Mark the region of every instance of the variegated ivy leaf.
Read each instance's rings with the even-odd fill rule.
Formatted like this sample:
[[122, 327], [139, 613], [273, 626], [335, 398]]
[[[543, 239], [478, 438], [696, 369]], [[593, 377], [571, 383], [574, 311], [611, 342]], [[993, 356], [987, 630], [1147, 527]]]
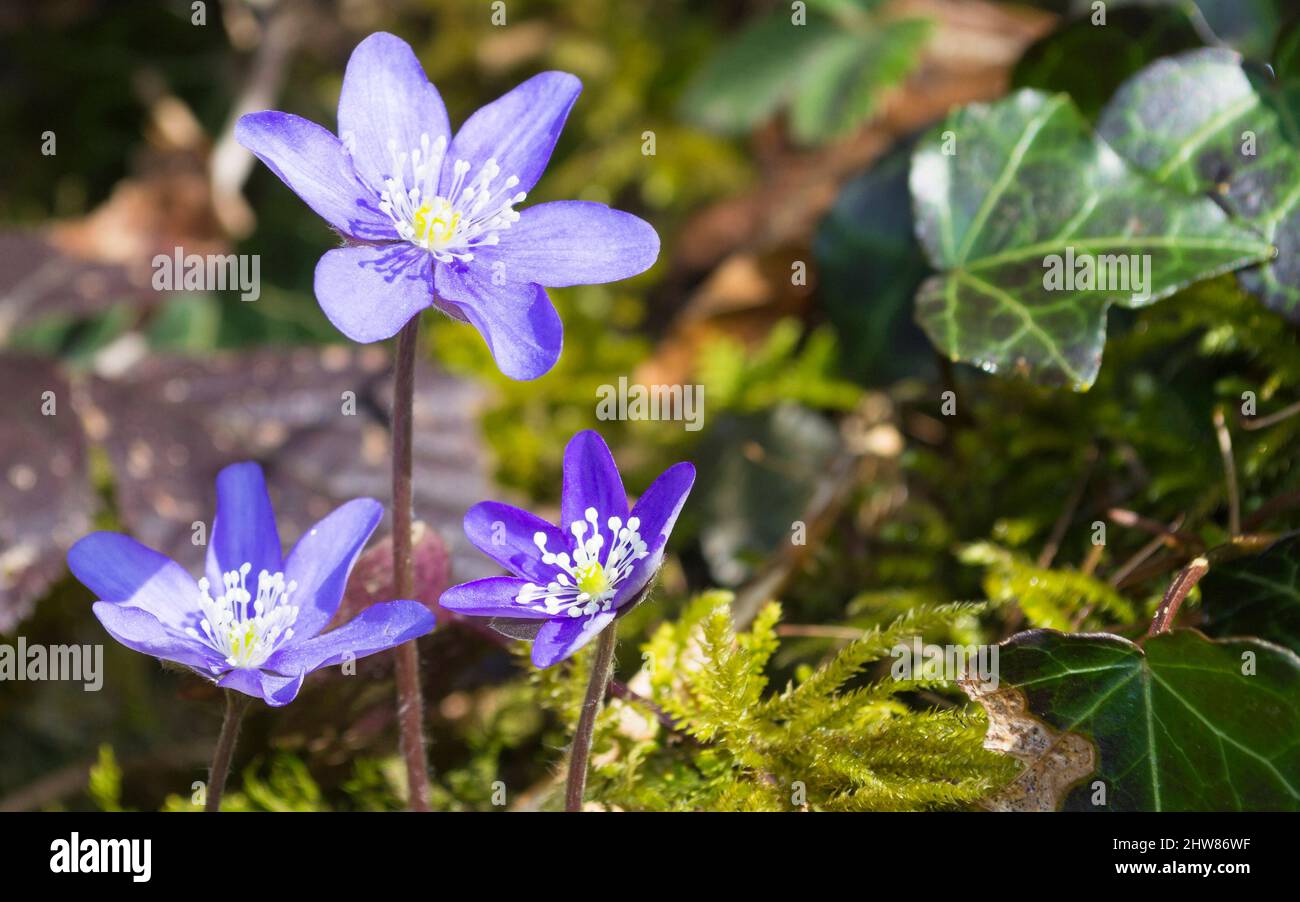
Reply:
[[1118, 153], [1153, 179], [1189, 194], [1215, 193], [1227, 209], [1278, 247], [1276, 259], [1239, 274], [1244, 288], [1260, 295], [1268, 307], [1300, 322], [1300, 33], [1297, 29], [1283, 45], [1276, 62], [1276, 79], [1260, 67], [1243, 67], [1240, 56], [1226, 49], [1202, 49], [1159, 61], [1138, 73], [1118, 90], [1099, 118], [1099, 131]]
[[1044, 383], [1088, 389], [1099, 371], [1109, 306], [1142, 307], [1197, 281], [1271, 256], [1271, 244], [1234, 222], [1211, 200], [1186, 196], [1135, 173], [1093, 133], [1067, 96], [1023, 90], [997, 103], [970, 105], [956, 112], [921, 141], [913, 157], [910, 181], [919, 237], [933, 266], [942, 271], [924, 283], [917, 295], [917, 319], [934, 343], [952, 359], [973, 363], [990, 372], [1014, 371]]
[[1291, 651], [1255, 638], [1210, 640], [1195, 630], [1181, 629], [1135, 642], [1112, 634], [1066, 634], [1044, 629], [1019, 633], [1000, 645], [997, 685], [964, 679], [961, 687], [987, 710], [990, 724], [984, 746], [1015, 756], [1026, 766], [1019, 777], [984, 804], [989, 808], [1015, 810], [1161, 811], [1166, 810], [1300, 810], [1300, 659]]

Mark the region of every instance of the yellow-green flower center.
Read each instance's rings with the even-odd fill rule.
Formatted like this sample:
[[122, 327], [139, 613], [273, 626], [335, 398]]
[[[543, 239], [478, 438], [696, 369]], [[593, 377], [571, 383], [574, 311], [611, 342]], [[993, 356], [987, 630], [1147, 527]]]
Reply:
[[548, 534], [539, 530], [534, 536], [542, 565], [554, 568], [554, 577], [544, 583], [526, 583], [515, 598], [517, 603], [553, 616], [583, 617], [610, 610], [621, 586], [631, 574], [637, 562], [649, 556], [649, 551], [639, 532], [641, 525], [639, 518], [630, 516], [625, 523], [619, 515], [602, 519], [595, 507], [584, 510], [584, 518], [569, 524], [573, 540], [570, 550], [552, 551], [547, 548]]
[[447, 199], [440, 197], [436, 197], [420, 205], [414, 213], [411, 224], [417, 241], [430, 250], [440, 250], [450, 245], [455, 237], [462, 217]]
[[[200, 616], [198, 627], [186, 627], [185, 633], [209, 646], [231, 667], [255, 668], [261, 665], [285, 642], [292, 638], [299, 608], [290, 602], [298, 584], [286, 580], [282, 572], [259, 571], [255, 596], [248, 588], [247, 580], [252, 568], [250, 563], [244, 563], [240, 568], [222, 573], [223, 591], [213, 597], [211, 584], [205, 576], [198, 581]], [[214, 673], [220, 669], [214, 664]]]
[[379, 209], [389, 217], [399, 237], [429, 252], [439, 263], [470, 262], [480, 249], [497, 245], [501, 234], [521, 218], [513, 208], [527, 197], [525, 192], [515, 190], [521, 182], [517, 176], [504, 174], [494, 157], [475, 165], [465, 160], [455, 160], [448, 168], [446, 135], [431, 141], [428, 134], [421, 134], [418, 147], [402, 148], [393, 139], [388, 142], [391, 165], [381, 187], [377, 185]]
[[604, 569], [598, 561], [592, 561], [575, 569], [575, 583], [579, 590], [592, 596], [601, 596], [611, 588]]

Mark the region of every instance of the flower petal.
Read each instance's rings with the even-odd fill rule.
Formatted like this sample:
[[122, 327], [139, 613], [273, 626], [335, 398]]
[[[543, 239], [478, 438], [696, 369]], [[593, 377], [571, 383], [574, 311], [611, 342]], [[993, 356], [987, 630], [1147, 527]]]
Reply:
[[631, 214], [595, 202], [565, 201], [541, 204], [522, 210], [518, 221], [499, 233], [499, 245], [477, 251], [476, 261], [490, 270], [501, 272], [507, 281], [530, 282], [550, 287], [604, 283], [624, 279], [641, 273], [654, 264], [660, 249], [659, 236], [647, 222]]
[[602, 529], [609, 517], [616, 516], [623, 520], [628, 517], [627, 499], [619, 472], [607, 445], [599, 434], [591, 430], [586, 430], [573, 435], [565, 449], [563, 472], [561, 525], [566, 535], [570, 534], [571, 524], [584, 520], [587, 508], [596, 508]]
[[681, 462], [670, 467], [659, 476], [638, 499], [629, 516], [640, 519], [638, 532], [648, 547], [649, 555], [634, 564], [614, 601], [614, 607], [619, 608], [637, 596], [661, 566], [668, 539], [692, 486], [696, 475], [694, 466], [688, 462]]
[[[339, 133], [355, 164], [356, 170], [377, 194], [384, 189], [384, 179], [394, 174], [393, 152], [406, 153], [421, 147], [421, 137], [426, 135], [430, 146], [440, 137], [450, 140], [450, 126], [445, 106], [437, 90], [430, 82], [410, 45], [390, 33], [378, 32], [366, 38], [354, 49], [346, 68], [338, 109]], [[412, 174], [403, 173], [407, 186], [411, 186]]]
[[550, 619], [552, 615], [517, 604], [515, 600], [528, 581], [512, 577], [489, 577], [451, 587], [443, 593], [439, 600], [439, 605], [448, 610], [467, 615], [536, 620]]
[[436, 267], [436, 282], [440, 305], [453, 307], [453, 314], [472, 323], [484, 338], [500, 370], [509, 377], [518, 380], [536, 379], [552, 368], [560, 355], [563, 338], [562, 324], [544, 289], [538, 285], [519, 283], [492, 284], [490, 278], [475, 268], [440, 265]]
[[225, 668], [225, 664], [216, 653], [201, 643], [164, 625], [149, 611], [130, 605], [99, 601], [92, 606], [93, 613], [113, 638], [124, 646], [144, 654], [191, 667], [211, 678], [213, 665]]
[[326, 516], [301, 537], [285, 561], [285, 579], [298, 583], [290, 601], [301, 609], [294, 624], [295, 638], [309, 639], [325, 627], [337, 609], [344, 593], [349, 575], [363, 547], [383, 517], [383, 507], [377, 500], [362, 498], [345, 503]]
[[68, 562], [73, 575], [102, 601], [119, 604], [146, 611], [163, 624], [179, 631], [197, 620], [199, 592], [195, 580], [178, 563], [124, 535], [107, 532], [95, 532], [79, 540], [68, 552]]
[[251, 584], [256, 587], [258, 574], [262, 569], [272, 573], [282, 570], [281, 546], [274, 514], [260, 465], [252, 461], [229, 465], [219, 472], [216, 481], [217, 504], [207, 555], [206, 573], [213, 597], [221, 593], [223, 573], [240, 569], [244, 563], [250, 564]]
[[348, 338], [361, 343], [379, 341], [393, 336], [414, 316], [432, 304], [432, 259], [427, 252], [408, 244], [378, 247], [362, 246], [334, 249], [322, 256], [315, 270], [315, 295], [327, 317]]
[[568, 550], [569, 540], [559, 529], [527, 511], [500, 502], [482, 502], [470, 508], [464, 519], [464, 533], [479, 550], [511, 572], [530, 580], [544, 582], [549, 581], [555, 570], [554, 566], [543, 565], [541, 561], [542, 552], [535, 541], [535, 535], [540, 532], [546, 536], [548, 551], [555, 553]]
[[682, 462], [669, 467], [640, 495], [630, 515], [640, 520], [639, 534], [653, 548], [657, 541], [666, 541], [672, 530], [694, 482], [696, 474], [695, 468], [690, 462]]
[[540, 668], [548, 667], [570, 656], [580, 649], [612, 622], [617, 615], [613, 610], [585, 617], [554, 619], [544, 624], [538, 632], [531, 649], [531, 658], [534, 665]]
[[235, 126], [236, 141], [252, 152], [315, 212], [343, 234], [365, 240], [394, 239], [398, 237], [390, 219], [377, 206], [377, 196], [360, 181], [339, 139], [322, 127], [298, 116], [274, 111], [265, 111], [243, 115]]
[[246, 668], [231, 669], [216, 684], [223, 688], [233, 689], [255, 698], [262, 698], [269, 706], [278, 707], [286, 705], [295, 698], [305, 679], [305, 673], [287, 676]]
[[347, 624], [303, 642], [295, 643], [280, 649], [265, 662], [264, 668], [283, 674], [301, 674], [341, 662], [350, 655], [355, 659], [390, 648], [430, 632], [434, 625], [434, 616], [421, 602], [400, 600], [372, 605]]
[[565, 121], [582, 88], [580, 79], [568, 73], [552, 71], [541, 73], [519, 85], [501, 97], [477, 110], [462, 126], [453, 140], [443, 168], [442, 189], [444, 195], [454, 181], [453, 166], [458, 159], [468, 161], [475, 172], [489, 159], [495, 159], [504, 178], [514, 176], [520, 181], [516, 191], [530, 192], [544, 171]]

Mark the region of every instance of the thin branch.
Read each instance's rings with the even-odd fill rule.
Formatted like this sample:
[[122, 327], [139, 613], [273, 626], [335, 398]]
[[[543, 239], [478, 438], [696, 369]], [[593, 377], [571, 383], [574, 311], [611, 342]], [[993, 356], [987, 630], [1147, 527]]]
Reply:
[[829, 625], [781, 624], [776, 627], [777, 636], [786, 637], [803, 637], [822, 638], [853, 641], [862, 637], [865, 632], [861, 629]]
[[1196, 536], [1168, 526], [1158, 521], [1143, 516], [1133, 511], [1121, 508], [1110, 508], [1106, 514], [1109, 519], [1122, 526], [1139, 529], [1161, 538], [1163, 544], [1171, 548], [1194, 552], [1204, 551], [1204, 543]]
[[[1146, 561], [1161, 548], [1166, 545], [1166, 537], [1162, 534], [1151, 540], [1140, 548], [1137, 552], [1115, 570], [1109, 580], [1112, 586], [1120, 589], [1139, 568]], [[1180, 514], [1169, 526], [1166, 531], [1170, 533], [1177, 533], [1185, 519], [1185, 514]]]
[[242, 196], [242, 188], [254, 167], [254, 156], [235, 140], [234, 129], [241, 115], [271, 108], [281, 90], [287, 69], [303, 31], [297, 0], [283, 0], [277, 4], [266, 20], [247, 80], [229, 115], [210, 157], [209, 178], [216, 215], [228, 232], [239, 237], [252, 229], [253, 216]]
[[1204, 556], [1198, 556], [1180, 571], [1167, 590], [1154, 616], [1148, 632], [1148, 636], [1155, 636], [1169, 631], [1183, 602], [1191, 590], [1210, 569], [1210, 561]]
[[1241, 529], [1240, 499], [1230, 433], [1227, 428], [1223, 407], [1217, 407], [1213, 414], [1213, 420], [1220, 451], [1223, 461], [1229, 508], [1229, 534], [1233, 537], [1240, 536]]
[[1092, 472], [1099, 456], [1097, 447], [1094, 445], [1089, 447], [1083, 469], [1053, 527], [1052, 531], [1037, 560], [1037, 565], [1041, 568], [1045, 569], [1050, 567], [1077, 511]]
[[1243, 529], [1247, 531], [1253, 531], [1279, 514], [1295, 508], [1300, 507], [1300, 491], [1293, 491], [1273, 498], [1263, 504], [1243, 521]]
[[1243, 429], [1253, 431], [1270, 427], [1300, 413], [1300, 402], [1297, 402], [1269, 415], [1260, 417], [1252, 417], [1238, 416], [1238, 425]]
[[1105, 544], [1092, 544], [1087, 555], [1080, 567], [1080, 572], [1086, 576], [1092, 576], [1101, 562], [1105, 552]]
[[[1247, 534], [1232, 538], [1229, 542], [1209, 550], [1204, 554], [1213, 566], [1239, 558], [1261, 553], [1277, 542], [1279, 535], [1268, 533]], [[1120, 581], [1112, 583], [1120, 590], [1179, 568], [1184, 559], [1177, 555], [1170, 555], [1133, 570]]]

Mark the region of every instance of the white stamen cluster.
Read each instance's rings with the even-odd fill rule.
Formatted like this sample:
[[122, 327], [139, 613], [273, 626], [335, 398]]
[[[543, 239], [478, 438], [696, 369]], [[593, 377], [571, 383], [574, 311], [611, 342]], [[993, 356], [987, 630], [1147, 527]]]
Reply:
[[[286, 582], [282, 572], [259, 571], [256, 598], [249, 591], [245, 582], [252, 565], [244, 562], [240, 569], [223, 573], [224, 592], [214, 599], [210, 593], [210, 581], [205, 577], [199, 580], [202, 634], [192, 627], [184, 630], [190, 637], [203, 641], [222, 656], [227, 664], [234, 667], [256, 667], [265, 662], [278, 647], [294, 635], [293, 626], [300, 608], [289, 603], [290, 596], [297, 588], [297, 582]], [[214, 664], [214, 672], [221, 669]]]
[[446, 136], [431, 142], [427, 133], [421, 136], [420, 147], [402, 151], [392, 139], [388, 143], [393, 175], [387, 178], [378, 205], [389, 217], [403, 239], [430, 252], [438, 262], [471, 261], [477, 248], [495, 245], [499, 240], [498, 233], [509, 228], [521, 216], [512, 207], [526, 199], [526, 192], [511, 193], [520, 180], [512, 175], [500, 181], [501, 170], [497, 160], [489, 158], [470, 179], [471, 164], [463, 159], [453, 163], [453, 182], [442, 195], [438, 189], [447, 150]]
[[586, 508], [584, 521], [574, 522], [570, 528], [576, 541], [572, 557], [566, 552], [553, 553], [547, 549], [547, 535], [541, 532], [535, 533], [534, 540], [542, 554], [542, 563], [557, 567], [554, 577], [545, 587], [528, 582], [516, 598], [516, 603], [554, 615], [566, 614], [575, 618], [609, 610], [619, 585], [630, 573], [635, 562], [648, 556], [647, 546], [639, 534], [640, 520], [633, 516], [625, 523], [617, 516], [610, 516], [605, 522], [612, 539], [603, 561], [600, 556], [607, 543], [600, 527], [600, 518], [596, 508]]

